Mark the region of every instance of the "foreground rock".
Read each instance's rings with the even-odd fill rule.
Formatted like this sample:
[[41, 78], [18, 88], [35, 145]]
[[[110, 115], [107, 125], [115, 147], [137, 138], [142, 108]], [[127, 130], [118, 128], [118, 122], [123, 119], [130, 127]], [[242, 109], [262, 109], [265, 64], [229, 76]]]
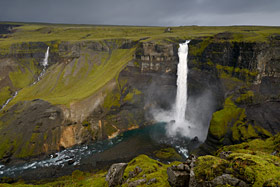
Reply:
[[178, 187], [189, 186], [190, 174], [190, 170], [188, 166], [183, 164], [179, 164], [181, 165], [169, 167], [167, 170], [168, 177], [168, 181], [171, 186]]
[[106, 180], [108, 183], [109, 187], [114, 186], [120, 185], [122, 182], [123, 173], [124, 173], [126, 166], [127, 168], [127, 163], [116, 163], [118, 164], [113, 164], [110, 168], [106, 176]]
[[167, 171], [168, 177], [168, 181], [171, 186], [177, 187], [196, 186], [195, 176], [193, 170], [194, 165], [195, 167], [196, 157], [192, 155], [185, 161], [187, 162], [180, 164], [177, 166], [173, 166], [168, 168]]
[[229, 185], [233, 186], [246, 187], [248, 186], [245, 182], [241, 180], [231, 176], [232, 175], [226, 174], [221, 175], [223, 176], [219, 176], [215, 178], [212, 182], [213, 187], [214, 186], [223, 185]]

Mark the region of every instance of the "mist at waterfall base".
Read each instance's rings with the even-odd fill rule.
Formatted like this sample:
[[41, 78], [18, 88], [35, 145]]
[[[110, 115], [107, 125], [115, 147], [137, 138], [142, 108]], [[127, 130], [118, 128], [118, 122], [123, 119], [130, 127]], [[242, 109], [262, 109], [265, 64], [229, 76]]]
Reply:
[[206, 90], [199, 94], [194, 96], [188, 97], [188, 82], [187, 84], [188, 76], [188, 65], [187, 61], [188, 57], [188, 45], [190, 41], [187, 40], [185, 43], [180, 44], [178, 51], [179, 61], [177, 68], [177, 91], [175, 103], [173, 105], [170, 110], [165, 110], [156, 108], [151, 111], [154, 118], [157, 122], [163, 122], [167, 123], [166, 128], [166, 133], [168, 137], [176, 139], [185, 138], [189, 139], [193, 139], [197, 137], [200, 142], [203, 142], [206, 138], [208, 130], [209, 123], [211, 119], [211, 114], [214, 109], [213, 96], [210, 90]]

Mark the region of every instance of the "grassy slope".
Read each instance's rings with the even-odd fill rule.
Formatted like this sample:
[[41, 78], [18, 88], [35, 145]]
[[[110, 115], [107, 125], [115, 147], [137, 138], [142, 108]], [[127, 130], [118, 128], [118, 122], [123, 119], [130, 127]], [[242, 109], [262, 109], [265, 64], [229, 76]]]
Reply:
[[[97, 65], [96, 59], [84, 56], [79, 60], [75, 60], [74, 64], [71, 68], [71, 65], [59, 64], [54, 66], [50, 68], [44, 78], [37, 84], [29, 86], [25, 88], [20, 91], [18, 96], [13, 100], [11, 104], [15, 103], [21, 100], [31, 100], [36, 98], [40, 98], [48, 101], [54, 104], [68, 104], [73, 101], [82, 99], [94, 93], [101, 88], [107, 83], [111, 80], [115, 78], [122, 69], [127, 62], [131, 60], [133, 55], [134, 49], [118, 49], [113, 51], [111, 55], [102, 52], [96, 56], [101, 57], [101, 64]], [[68, 74], [69, 70], [72, 73]]]

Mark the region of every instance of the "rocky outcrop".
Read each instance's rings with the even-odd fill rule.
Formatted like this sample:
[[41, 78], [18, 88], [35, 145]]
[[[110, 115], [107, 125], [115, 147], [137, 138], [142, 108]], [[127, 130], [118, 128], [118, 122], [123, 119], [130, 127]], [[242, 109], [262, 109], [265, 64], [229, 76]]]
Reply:
[[122, 179], [124, 171], [127, 166], [127, 163], [116, 163], [118, 164], [113, 164], [108, 171], [107, 175], [106, 176], [106, 181], [108, 182], [108, 186], [110, 187], [117, 186], [122, 184]]
[[11, 159], [20, 158], [26, 158], [40, 155], [44, 153], [50, 153], [59, 149], [59, 139], [61, 131], [61, 125], [63, 122], [63, 116], [62, 112], [59, 107], [53, 106], [47, 102], [40, 100], [35, 100], [29, 101], [20, 102], [16, 104], [2, 114], [0, 118], [1, 127], [0, 138], [0, 145], [1, 149], [0, 152], [1, 162], [7, 162]]

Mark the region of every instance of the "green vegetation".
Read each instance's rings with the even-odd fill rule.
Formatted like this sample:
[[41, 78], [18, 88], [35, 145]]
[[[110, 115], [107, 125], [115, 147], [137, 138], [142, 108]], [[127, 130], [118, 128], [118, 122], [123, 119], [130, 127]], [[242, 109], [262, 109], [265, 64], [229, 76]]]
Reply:
[[214, 113], [212, 117], [211, 123], [209, 129], [211, 134], [220, 139], [226, 134], [229, 128], [234, 122], [240, 118], [242, 118], [242, 114], [244, 114], [244, 109], [240, 108], [238, 108], [232, 101], [230, 96], [229, 98], [227, 98], [224, 104], [224, 108], [221, 110]]
[[[100, 89], [110, 81], [116, 77], [123, 68], [127, 62], [131, 60], [133, 55], [134, 49], [116, 49], [110, 54], [102, 52], [98, 53], [99, 57], [100, 58], [96, 58], [96, 56], [91, 56], [86, 59], [87, 53], [83, 54], [77, 61], [73, 61], [67, 65], [63, 64], [54, 65], [49, 69], [44, 78], [39, 82], [37, 84], [26, 87], [20, 91], [18, 95], [11, 103], [12, 104], [22, 100], [31, 100], [36, 98], [40, 98], [50, 102], [53, 104], [64, 104], [68, 105], [72, 102], [80, 100], [85, 98], [93, 94]], [[101, 57], [101, 63], [99, 60]], [[74, 66], [77, 69], [73, 69]], [[95, 64], [102, 63], [99, 65]]]
[[5, 86], [7, 87], [2, 87], [4, 88], [0, 89], [0, 106], [4, 104], [11, 96], [11, 92], [9, 86]]
[[154, 152], [155, 156], [160, 159], [171, 160], [182, 160], [182, 157], [178, 154], [174, 148], [165, 148]]
[[252, 102], [252, 97], [253, 99], [254, 95], [253, 91], [248, 91], [247, 93], [243, 94], [240, 95], [235, 101], [235, 102], [240, 104], [241, 103], [248, 103]]
[[[124, 173], [124, 179], [128, 179], [129, 173], [129, 171], [133, 171], [138, 165], [142, 170], [141, 174], [140, 172], [136, 177], [130, 179], [130, 182], [137, 180], [142, 179], [144, 174], [147, 181], [148, 181], [153, 178], [157, 178], [157, 182], [150, 185], [151, 186], [158, 186], [156, 187], [163, 186], [161, 187], [169, 186], [167, 179], [168, 178], [167, 173], [167, 168], [173, 165], [179, 164], [179, 162], [174, 162], [168, 165], [152, 159], [145, 155], [140, 155], [131, 161], [130, 161]], [[127, 187], [128, 185], [127, 183], [122, 186]]]
[[207, 37], [212, 36], [218, 33], [227, 32], [233, 33], [233, 37], [229, 40], [236, 41], [247, 41], [251, 42], [254, 41], [263, 42], [267, 41], [268, 37], [274, 34], [279, 34], [280, 30], [278, 27], [244, 26], [218, 27], [195, 26], [173, 27], [172, 32], [168, 33], [164, 32], [165, 27], [150, 27], [128, 26], [109, 26], [79, 25], [39, 24], [17, 23], [23, 26], [16, 27], [16, 32], [7, 35], [7, 38], [1, 38], [0, 43], [1, 53], [7, 53], [11, 45], [15, 43], [30, 42], [36, 42], [38, 41], [48, 43], [51, 41], [69, 41], [92, 40], [99, 40], [119, 38], [123, 38], [135, 40], [139, 40], [141, 38], [146, 38], [147, 41], [154, 40], [169, 42], [170, 40], [185, 39], [191, 39], [199, 37]]
[[229, 162], [218, 157], [208, 155], [206, 156], [199, 157], [194, 170], [198, 182], [209, 181], [213, 180], [216, 177], [222, 175], [226, 168], [228, 167], [229, 163]]
[[[264, 182], [268, 186], [275, 184], [279, 185], [280, 167], [280, 160], [279, 156], [280, 146], [280, 134], [265, 140], [257, 139], [245, 143], [222, 147], [216, 154], [218, 156], [203, 156], [198, 158], [195, 169], [195, 173], [197, 180], [201, 182], [210, 181], [224, 173], [229, 173], [235, 177], [243, 180], [247, 183], [255, 187], [259, 186], [263, 186]], [[232, 152], [224, 159], [217, 157], [224, 151]], [[274, 151], [277, 154], [271, 155]]]

